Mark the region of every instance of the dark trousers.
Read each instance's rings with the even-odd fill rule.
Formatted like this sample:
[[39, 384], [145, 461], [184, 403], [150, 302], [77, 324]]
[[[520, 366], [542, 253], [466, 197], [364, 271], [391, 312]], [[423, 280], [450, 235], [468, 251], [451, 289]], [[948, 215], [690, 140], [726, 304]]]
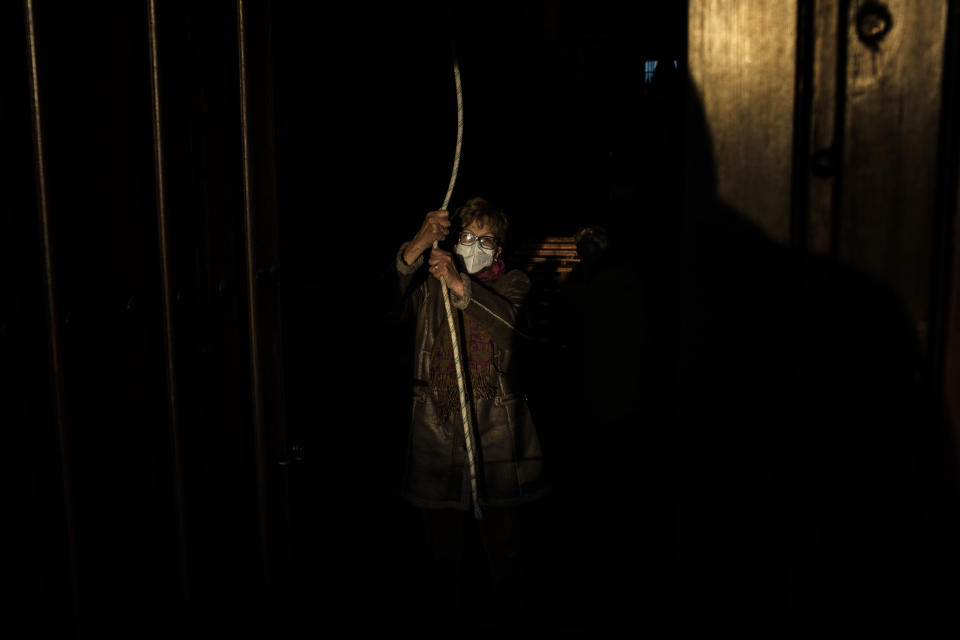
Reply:
[[[420, 509], [428, 551], [423, 576], [423, 617], [426, 628], [439, 637], [457, 637], [466, 623], [491, 629], [493, 637], [509, 637], [523, 622], [529, 517], [525, 507], [494, 508], [484, 507], [482, 520], [476, 522], [472, 513], [448, 509]], [[487, 571], [477, 571], [476, 563], [472, 562], [478, 543], [482, 548]], [[465, 593], [477, 601], [464, 602]], [[468, 591], [464, 589], [465, 583], [472, 586]]]

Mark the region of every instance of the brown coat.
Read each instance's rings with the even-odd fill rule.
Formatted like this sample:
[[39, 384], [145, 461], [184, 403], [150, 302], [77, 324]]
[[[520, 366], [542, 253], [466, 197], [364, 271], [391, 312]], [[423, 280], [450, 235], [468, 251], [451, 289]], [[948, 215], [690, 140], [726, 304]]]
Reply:
[[[458, 324], [462, 326], [462, 314], [467, 314], [491, 337], [493, 344], [492, 360], [497, 380], [495, 397], [485, 400], [472, 398], [468, 390], [474, 439], [477, 443], [478, 489], [481, 505], [506, 506], [534, 500], [546, 493], [542, 475], [542, 456], [538, 437], [524, 396], [515, 388], [511, 368], [514, 342], [520, 338], [514, 327], [518, 311], [530, 289], [530, 280], [523, 271], [513, 270], [504, 274], [488, 287], [462, 273], [463, 297], [449, 293]], [[467, 510], [471, 508], [470, 484], [460, 410], [453, 411], [445, 423], [440, 423], [429, 383], [433, 343], [438, 331], [449, 331], [439, 282], [425, 273], [423, 255], [412, 266], [403, 263], [404, 244], [396, 256], [396, 265], [401, 291], [404, 296], [404, 314], [415, 314], [416, 320], [412, 405], [407, 453], [402, 492], [404, 498], [415, 505], [428, 508], [453, 508]]]

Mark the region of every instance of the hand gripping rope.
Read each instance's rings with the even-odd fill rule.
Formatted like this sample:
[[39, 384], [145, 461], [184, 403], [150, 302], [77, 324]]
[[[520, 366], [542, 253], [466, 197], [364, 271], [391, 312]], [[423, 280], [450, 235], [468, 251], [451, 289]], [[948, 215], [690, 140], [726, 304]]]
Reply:
[[[458, 343], [457, 331], [446, 282], [441, 277], [441, 288], [451, 339], [459, 396], [467, 459], [469, 469], [471, 493], [474, 515], [477, 520], [482, 519], [478, 496], [475, 448], [471, 429], [462, 360]], [[452, 195], [458, 172], [462, 145], [463, 123], [463, 104], [460, 72], [458, 60], [454, 56], [454, 69], [458, 114], [457, 140], [453, 168], [447, 192], [441, 209], [447, 210]], [[434, 241], [433, 247], [438, 248], [438, 242]]]

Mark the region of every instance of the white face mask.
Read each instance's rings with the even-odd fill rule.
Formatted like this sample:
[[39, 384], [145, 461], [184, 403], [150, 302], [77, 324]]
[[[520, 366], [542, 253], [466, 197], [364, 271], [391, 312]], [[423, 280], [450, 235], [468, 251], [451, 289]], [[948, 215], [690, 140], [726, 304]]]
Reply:
[[481, 247], [479, 242], [469, 246], [464, 246], [458, 243], [455, 247], [455, 253], [463, 259], [464, 266], [469, 274], [474, 274], [491, 265], [494, 260], [495, 249], [488, 250]]

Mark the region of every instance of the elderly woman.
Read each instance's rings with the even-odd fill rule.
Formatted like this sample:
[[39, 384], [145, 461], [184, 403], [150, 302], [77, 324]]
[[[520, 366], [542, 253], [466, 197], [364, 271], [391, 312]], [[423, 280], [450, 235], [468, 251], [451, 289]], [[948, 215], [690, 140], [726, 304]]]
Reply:
[[432, 598], [430, 619], [446, 629], [457, 620], [441, 620], [446, 613], [455, 616], [460, 578], [464, 541], [473, 504], [471, 480], [451, 338], [442, 296], [441, 280], [446, 281], [457, 327], [474, 445], [477, 497], [483, 516], [478, 528], [487, 555], [501, 619], [515, 620], [520, 608], [523, 527], [519, 525], [517, 506], [545, 495], [540, 444], [524, 397], [516, 387], [511, 365], [514, 342], [520, 338], [515, 327], [518, 312], [530, 289], [530, 279], [520, 270], [507, 271], [501, 255], [509, 223], [504, 214], [481, 198], [469, 200], [457, 213], [459, 228], [453, 253], [431, 246], [447, 237], [452, 224], [446, 211], [429, 212], [414, 239], [402, 245], [395, 260], [406, 313], [416, 315], [411, 423], [402, 492], [404, 499], [421, 509], [434, 562], [427, 584], [440, 590]]

